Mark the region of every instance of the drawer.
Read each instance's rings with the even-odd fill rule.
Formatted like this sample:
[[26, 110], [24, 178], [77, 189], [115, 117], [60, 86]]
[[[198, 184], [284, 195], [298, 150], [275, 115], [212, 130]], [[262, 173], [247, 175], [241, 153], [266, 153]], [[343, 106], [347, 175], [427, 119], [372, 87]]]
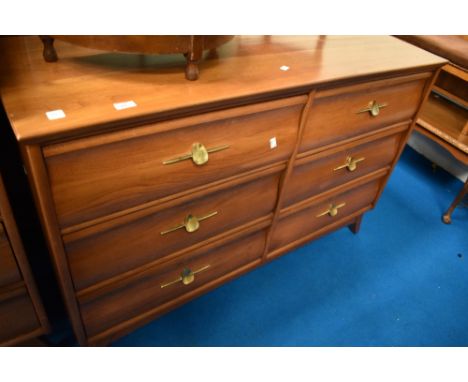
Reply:
[[21, 280], [21, 276], [19, 272], [17, 264], [2, 222], [0, 220], [0, 287]]
[[[270, 251], [275, 250], [287, 245], [337, 221], [366, 207], [370, 206], [373, 202], [376, 196], [380, 186], [381, 180], [379, 179], [340, 194], [318, 201], [311, 206], [300, 211], [284, 217], [277, 224], [272, 237]], [[324, 212], [329, 210], [331, 205], [338, 206], [336, 215], [332, 216]]]
[[115, 325], [142, 315], [153, 309], [157, 315], [157, 307], [180, 298], [216, 280], [241, 267], [260, 259], [264, 249], [265, 239], [265, 231], [258, 232], [226, 245], [198, 255], [190, 255], [167, 263], [158, 268], [152, 275], [140, 279], [134, 283], [81, 305], [81, 313], [88, 336], [93, 336]]
[[[44, 151], [52, 193], [60, 225], [66, 227], [172, 195], [180, 193], [191, 193], [198, 187], [202, 187], [212, 182], [272, 163], [286, 161], [290, 156], [295, 144], [298, 125], [305, 97], [287, 99], [222, 111], [143, 127], [46, 147]], [[276, 146], [269, 141], [276, 138]], [[195, 159], [189, 158], [193, 151]]]
[[[108, 230], [72, 241], [65, 237], [65, 243], [69, 263], [75, 287], [79, 290], [98, 282], [145, 264], [223, 233], [259, 218], [265, 217], [272, 213], [276, 202], [280, 173], [275, 173], [235, 187], [206, 196], [172, 208], [160, 211]], [[195, 219], [186, 219], [189, 215], [199, 218], [208, 217], [198, 222], [198, 229], [188, 232], [194, 229], [191, 225], [197, 226]], [[188, 231], [182, 224], [187, 221]], [[182, 227], [171, 232], [172, 227]]]
[[[354, 92], [349, 92], [328, 97], [325, 90], [322, 97], [320, 91], [309, 113], [300, 147], [300, 152], [316, 149], [322, 146], [335, 143], [340, 140], [345, 140], [396, 123], [405, 121], [413, 118], [419, 104], [425, 83], [425, 79], [387, 86], [378, 86], [382, 83], [388, 84], [388, 82], [369, 83], [369, 88]], [[379, 104], [386, 106], [379, 109], [378, 114], [374, 116], [370, 111], [363, 111], [374, 101]]]
[[307, 158], [303, 158], [294, 168], [285, 190], [284, 201], [284, 206], [290, 205], [367, 174], [390, 165], [394, 159], [399, 149], [401, 138], [401, 134], [396, 134], [389, 137], [382, 138], [378, 140], [350, 147], [328, 155], [325, 153], [320, 153], [315, 160], [311, 161]]
[[0, 301], [0, 344], [9, 340], [11, 340], [18, 336], [32, 332], [40, 327], [34, 308], [25, 288], [23, 292], [16, 296], [6, 300]]

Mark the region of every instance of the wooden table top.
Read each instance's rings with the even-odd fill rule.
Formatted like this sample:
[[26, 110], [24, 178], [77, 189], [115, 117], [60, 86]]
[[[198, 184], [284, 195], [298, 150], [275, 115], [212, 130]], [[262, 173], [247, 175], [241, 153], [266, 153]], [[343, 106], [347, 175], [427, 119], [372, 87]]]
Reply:
[[[187, 81], [184, 76], [185, 61], [183, 55], [146, 55], [113, 53], [82, 48], [60, 41], [55, 42], [59, 62], [47, 63], [42, 59], [42, 44], [37, 36], [0, 38], [2, 61], [0, 68], [0, 90], [3, 101], [18, 141], [37, 141], [63, 138], [75, 133], [86, 134], [121, 123], [140, 123], [144, 121], [165, 119], [175, 115], [192, 113], [271, 98], [302, 93], [313, 86], [360, 77], [364, 79], [400, 72], [410, 73], [443, 65], [446, 60], [390, 36], [239, 36], [218, 49], [218, 57], [206, 58], [200, 62], [200, 78], [196, 81]], [[115, 110], [113, 103], [133, 100], [138, 106], [122, 110]], [[62, 109], [66, 115], [63, 119], [49, 120], [45, 112]], [[281, 66], [288, 66], [289, 70], [281, 70]]]

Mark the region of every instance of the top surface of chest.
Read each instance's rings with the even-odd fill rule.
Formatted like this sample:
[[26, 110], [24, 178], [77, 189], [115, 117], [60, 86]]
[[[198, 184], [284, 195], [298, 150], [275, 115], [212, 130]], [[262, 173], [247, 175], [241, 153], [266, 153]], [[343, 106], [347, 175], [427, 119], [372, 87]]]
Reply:
[[[120, 121], [128, 122], [167, 118], [302, 93], [313, 87], [359, 78], [363, 79], [386, 75], [415, 72], [441, 65], [445, 60], [392, 37], [384, 36], [239, 36], [217, 50], [217, 57], [206, 57], [200, 63], [200, 79], [194, 82], [185, 80], [180, 68], [185, 63], [182, 55], [152, 55], [120, 54], [82, 48], [58, 41], [56, 45], [60, 60], [55, 63], [44, 63], [39, 37], [6, 38], [1, 41], [5, 64], [0, 71], [2, 99], [18, 140], [44, 140], [76, 134], [89, 134], [89, 129], [114, 125]], [[65, 112], [65, 118], [49, 120], [45, 112], [61, 109]], [[137, 106], [116, 111], [114, 103], [134, 101]]]

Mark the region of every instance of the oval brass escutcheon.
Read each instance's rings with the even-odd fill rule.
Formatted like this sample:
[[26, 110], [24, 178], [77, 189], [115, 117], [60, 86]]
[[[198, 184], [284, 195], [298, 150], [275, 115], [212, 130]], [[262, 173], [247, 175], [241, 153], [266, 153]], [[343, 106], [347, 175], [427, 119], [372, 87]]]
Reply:
[[190, 233], [194, 232], [198, 230], [200, 226], [199, 219], [195, 216], [191, 215], [187, 215], [185, 219], [184, 224], [186, 231]]
[[208, 162], [209, 156], [208, 152], [206, 148], [203, 144], [196, 142], [198, 143], [193, 143], [192, 148], [192, 158], [193, 162], [197, 165], [202, 165]]
[[185, 285], [187, 285], [193, 282], [195, 278], [195, 276], [193, 272], [190, 269], [186, 268], [182, 271], [181, 275], [182, 279], [182, 283]]
[[356, 170], [357, 166], [357, 162], [355, 160], [351, 160], [348, 165], [348, 167], [347, 165], [349, 171], [351, 171], [351, 172]]
[[336, 216], [338, 213], [338, 208], [336, 206], [332, 205], [329, 210], [329, 215], [332, 217]]
[[371, 106], [370, 109], [372, 116], [378, 116], [380, 112], [380, 105], [375, 101], [373, 101]]

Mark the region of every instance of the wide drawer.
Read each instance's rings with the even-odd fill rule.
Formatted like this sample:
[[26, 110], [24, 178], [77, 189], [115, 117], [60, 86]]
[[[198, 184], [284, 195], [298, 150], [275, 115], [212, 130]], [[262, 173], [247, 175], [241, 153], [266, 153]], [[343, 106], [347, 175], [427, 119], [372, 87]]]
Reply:
[[[421, 79], [408, 82], [390, 85], [385, 81], [370, 83], [356, 91], [328, 95], [325, 90], [322, 97], [320, 91], [309, 113], [300, 147], [300, 153], [366, 133], [391, 124], [408, 120], [413, 118], [419, 104], [426, 79]], [[374, 102], [381, 107], [374, 106], [374, 115], [371, 110], [366, 111]]]
[[21, 278], [15, 258], [13, 253], [5, 230], [2, 222], [0, 220], [0, 287], [20, 280]]
[[284, 200], [284, 206], [290, 205], [367, 174], [391, 164], [397, 154], [401, 139], [401, 133], [383, 138], [363, 144], [353, 146], [339, 151], [332, 154], [321, 153], [317, 155], [317, 159], [311, 161], [307, 158], [303, 158], [294, 168], [290, 178], [286, 186]]
[[321, 199], [309, 207], [285, 217], [280, 220], [275, 228], [271, 241], [270, 251], [278, 249], [306, 236], [312, 233], [360, 210], [372, 204], [375, 199], [380, 186], [381, 180], [379, 179], [340, 194], [335, 195], [326, 199]]
[[189, 255], [162, 265], [154, 273], [120, 289], [116, 289], [110, 293], [81, 305], [81, 313], [88, 336], [93, 336], [122, 322], [142, 315], [152, 310], [157, 314], [157, 308], [165, 304], [175, 300], [211, 282], [216, 280], [241, 267], [260, 259], [264, 249], [265, 239], [265, 232], [261, 231], [199, 255]]
[[0, 301], [0, 344], [21, 335], [29, 333], [40, 327], [33, 305], [25, 288], [22, 292], [15, 296], [6, 300]]
[[73, 141], [46, 147], [44, 151], [52, 193], [60, 226], [69, 226], [179, 193], [192, 193], [197, 188], [218, 180], [272, 163], [288, 160], [295, 144], [300, 115], [306, 97], [294, 97], [286, 99], [197, 116]]
[[236, 186], [172, 208], [160, 211], [105, 231], [72, 240], [74, 236], [64, 237], [70, 268], [75, 286], [79, 290], [98, 282], [150, 262], [218, 235], [272, 213], [276, 202], [280, 173], [276, 172], [247, 183]]

